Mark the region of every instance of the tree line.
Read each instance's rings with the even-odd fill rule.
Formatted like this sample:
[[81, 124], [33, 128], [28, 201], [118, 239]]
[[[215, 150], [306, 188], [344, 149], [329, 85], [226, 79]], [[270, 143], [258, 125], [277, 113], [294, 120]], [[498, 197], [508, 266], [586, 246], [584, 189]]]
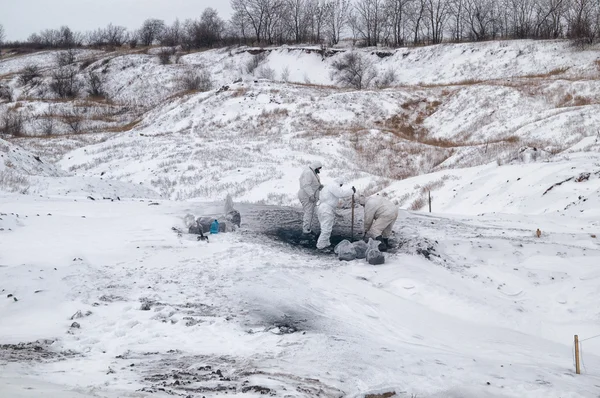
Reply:
[[[198, 19], [177, 20], [169, 26], [161, 19], [147, 19], [139, 29], [131, 31], [124, 27], [111, 24], [90, 32], [74, 32], [67, 25], [57, 29], [48, 29], [32, 34], [26, 41], [3, 43], [4, 47], [28, 47], [33, 49], [88, 47], [149, 46], [153, 45], [178, 46], [188, 50], [237, 44], [256, 45], [306, 44], [336, 45], [343, 39], [351, 39], [355, 45], [373, 46], [380, 45], [394, 47], [452, 42], [479, 41], [498, 39], [553, 39], [566, 38], [582, 45], [594, 43], [600, 34], [600, 2], [596, 0], [230, 0], [233, 13], [229, 21], [223, 20], [214, 9], [207, 7]], [[5, 35], [0, 24], [0, 46]]]

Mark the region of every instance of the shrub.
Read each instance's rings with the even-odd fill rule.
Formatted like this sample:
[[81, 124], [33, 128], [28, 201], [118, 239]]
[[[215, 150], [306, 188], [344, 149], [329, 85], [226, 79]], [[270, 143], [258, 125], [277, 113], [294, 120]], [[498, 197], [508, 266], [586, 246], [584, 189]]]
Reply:
[[8, 102], [12, 102], [13, 100], [13, 94], [12, 90], [9, 86], [5, 85], [0, 85], [0, 100], [4, 100]]
[[271, 68], [266, 66], [262, 66], [264, 67], [259, 68], [257, 73], [257, 77], [262, 79], [275, 80], [275, 71]]
[[332, 65], [334, 69], [333, 77], [337, 83], [348, 87], [352, 87], [359, 90], [367, 88], [376, 77], [376, 73], [370, 60], [365, 56], [356, 52], [350, 52], [343, 55], [339, 60], [335, 61]]
[[178, 84], [179, 84], [179, 88], [183, 91], [200, 91], [202, 92], [212, 90], [213, 84], [209, 71], [203, 70], [198, 73], [192, 72], [187, 72], [180, 76]]
[[86, 76], [87, 88], [88, 93], [91, 97], [102, 98], [106, 98], [106, 93], [104, 89], [105, 81], [104, 76], [98, 73], [90, 71]]
[[24, 120], [23, 116], [20, 112], [13, 109], [6, 112], [0, 121], [0, 132], [7, 135], [17, 136], [16, 137], [24, 135]]
[[71, 65], [75, 63], [76, 58], [76, 54], [74, 50], [73, 49], [69, 49], [69, 50], [58, 52], [56, 55], [56, 60], [58, 67], [63, 67]]
[[172, 48], [164, 48], [159, 51], [157, 55], [160, 63], [162, 65], [167, 65], [171, 63], [171, 56], [175, 55], [175, 50]]
[[397, 81], [397, 77], [394, 69], [392, 68], [388, 68], [384, 73], [376, 82], [376, 86], [381, 89], [390, 87]]
[[0, 190], [16, 193], [27, 194], [29, 191], [30, 183], [27, 177], [17, 173], [9, 168], [6, 169], [0, 172]]
[[281, 76], [281, 80], [284, 82], [289, 82], [290, 74], [290, 72], [289, 67], [286, 66], [282, 71]]
[[83, 125], [84, 118], [80, 114], [75, 107], [75, 109], [69, 109], [71, 110], [64, 109], [61, 115], [61, 119], [70, 129], [73, 133], [77, 134], [81, 132]]
[[19, 84], [23, 85], [27, 85], [33, 82], [41, 77], [41, 73], [39, 67], [35, 65], [28, 65], [22, 70], [20, 75], [18, 79]]
[[79, 82], [77, 71], [74, 67], [63, 67], [55, 71], [52, 75], [52, 79], [50, 84], [50, 88], [59, 98], [75, 98], [78, 94], [81, 87], [80, 80]]

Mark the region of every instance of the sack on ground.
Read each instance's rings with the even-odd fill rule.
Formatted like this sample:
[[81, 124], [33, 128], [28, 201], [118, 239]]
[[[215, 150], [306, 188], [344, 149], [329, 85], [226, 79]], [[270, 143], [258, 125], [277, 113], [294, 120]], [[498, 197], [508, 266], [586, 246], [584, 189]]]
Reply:
[[353, 246], [356, 253], [356, 258], [359, 259], [365, 259], [366, 257], [366, 252], [368, 248], [368, 245], [362, 240], [360, 240], [353, 243]]
[[351, 261], [356, 259], [356, 251], [353, 244], [349, 240], [344, 240], [338, 244], [334, 249], [334, 253], [338, 254], [338, 259], [342, 261]]
[[385, 256], [380, 252], [379, 247], [380, 242], [369, 238], [368, 247], [366, 254], [366, 258], [368, 263], [372, 265], [380, 265], [385, 263]]

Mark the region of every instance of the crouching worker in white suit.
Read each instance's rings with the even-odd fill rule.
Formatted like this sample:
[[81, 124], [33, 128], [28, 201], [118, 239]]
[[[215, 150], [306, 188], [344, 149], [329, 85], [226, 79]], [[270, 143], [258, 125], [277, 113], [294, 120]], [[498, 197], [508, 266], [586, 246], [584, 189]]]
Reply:
[[312, 163], [302, 173], [299, 180], [300, 184], [300, 189], [298, 193], [298, 197], [303, 207], [303, 233], [307, 234], [311, 233], [312, 223], [314, 216], [316, 204], [319, 199], [319, 193], [323, 186], [320, 182], [319, 174], [322, 166], [321, 162], [316, 161]]
[[396, 205], [389, 200], [379, 195], [373, 195], [367, 198], [361, 195], [359, 199], [359, 203], [364, 206], [364, 223], [365, 239], [372, 238], [380, 241], [386, 246], [382, 249], [386, 250], [389, 245], [389, 238], [392, 232], [392, 229], [398, 217], [398, 209]]
[[343, 180], [337, 179], [332, 184], [325, 186], [320, 195], [320, 201], [318, 205], [317, 212], [321, 230], [317, 243], [317, 249], [325, 249], [331, 245], [330, 240], [331, 235], [335, 220], [335, 210], [338, 206], [340, 200], [350, 197], [356, 192], [356, 188], [344, 186]]

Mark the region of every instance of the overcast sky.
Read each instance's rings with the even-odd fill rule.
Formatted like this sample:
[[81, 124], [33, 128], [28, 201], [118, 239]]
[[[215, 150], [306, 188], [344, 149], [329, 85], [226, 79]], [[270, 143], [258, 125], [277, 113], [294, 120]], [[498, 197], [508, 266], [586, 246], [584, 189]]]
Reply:
[[74, 31], [86, 31], [105, 26], [111, 22], [116, 25], [121, 25], [131, 29], [137, 29], [146, 18], [158, 18], [170, 23], [178, 17], [182, 20], [189, 18], [198, 18], [206, 7], [215, 8], [223, 19], [229, 19], [231, 12], [229, 0], [0, 0], [0, 23], [4, 26], [7, 40], [24, 40], [32, 33], [49, 28], [58, 28], [63, 25], [67, 25]]

